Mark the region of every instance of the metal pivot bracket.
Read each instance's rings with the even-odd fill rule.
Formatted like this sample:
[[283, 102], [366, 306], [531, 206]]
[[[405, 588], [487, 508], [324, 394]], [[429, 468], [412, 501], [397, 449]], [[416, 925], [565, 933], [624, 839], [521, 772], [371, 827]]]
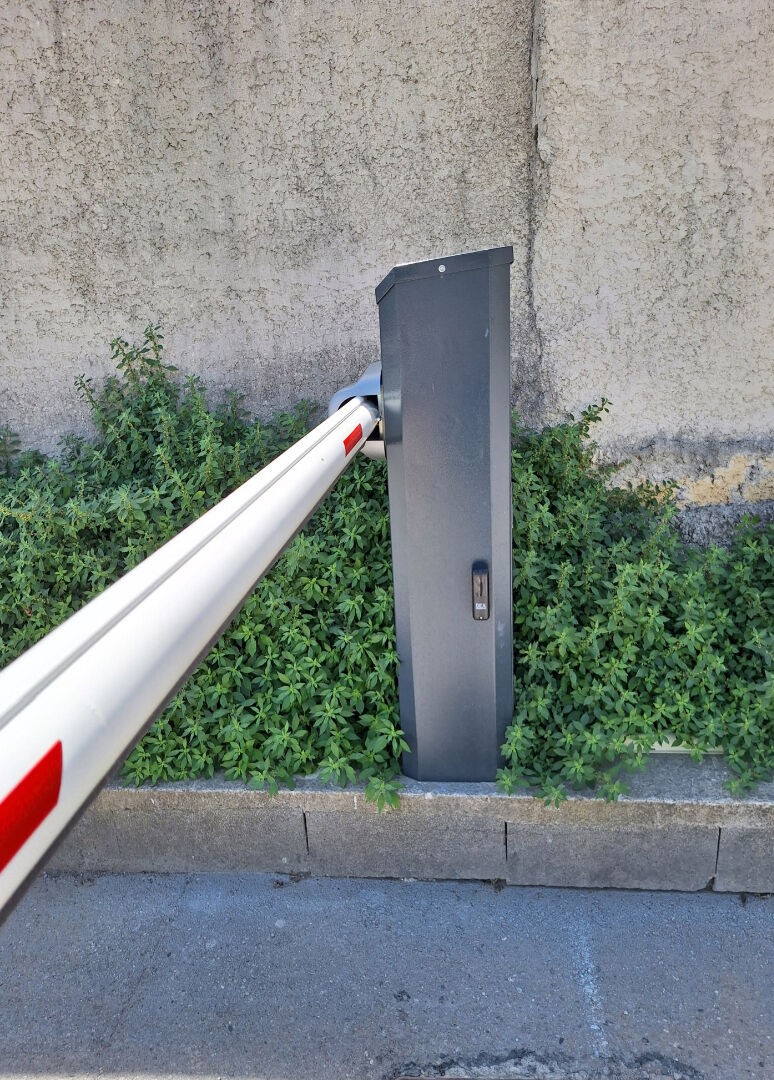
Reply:
[[339, 390], [331, 397], [328, 407], [328, 415], [331, 416], [353, 398], [360, 397], [370, 401], [378, 411], [380, 419], [371, 435], [362, 447], [362, 452], [368, 457], [375, 460], [385, 460], [382, 396], [382, 365], [378, 361], [369, 365], [356, 382]]

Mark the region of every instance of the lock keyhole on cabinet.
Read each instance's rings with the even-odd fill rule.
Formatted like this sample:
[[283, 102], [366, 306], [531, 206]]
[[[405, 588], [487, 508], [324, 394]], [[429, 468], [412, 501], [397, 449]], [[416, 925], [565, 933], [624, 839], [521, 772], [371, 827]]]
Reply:
[[487, 620], [489, 616], [489, 567], [486, 561], [475, 561], [472, 567], [472, 599], [473, 617], [477, 620]]

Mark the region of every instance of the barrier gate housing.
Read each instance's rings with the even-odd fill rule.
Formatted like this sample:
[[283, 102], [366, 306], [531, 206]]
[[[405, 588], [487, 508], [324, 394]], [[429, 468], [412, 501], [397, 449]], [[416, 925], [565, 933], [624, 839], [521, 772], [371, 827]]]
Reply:
[[0, 672], [0, 916], [8, 911], [37, 868], [218, 637], [247, 596], [314, 511], [360, 448], [372, 458], [386, 455], [392, 543], [401, 724], [411, 748], [403, 763], [405, 774], [423, 780], [493, 781], [505, 728], [512, 718], [512, 627], [510, 441], [509, 282], [512, 248], [505, 247], [394, 267], [378, 288], [382, 365], [372, 365], [358, 382], [334, 395], [326, 421]]

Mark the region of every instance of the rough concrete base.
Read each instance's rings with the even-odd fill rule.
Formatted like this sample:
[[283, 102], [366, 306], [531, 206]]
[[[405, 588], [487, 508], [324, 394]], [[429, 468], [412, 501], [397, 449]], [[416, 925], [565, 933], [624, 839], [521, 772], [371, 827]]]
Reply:
[[406, 779], [400, 808], [380, 814], [358, 788], [328, 788], [312, 778], [274, 796], [221, 780], [135, 789], [110, 786], [103, 791], [52, 858], [51, 870], [97, 873], [125, 872], [254, 871], [364, 877], [474, 880], [491, 878], [512, 884], [579, 887], [774, 892], [774, 784], [762, 784], [749, 798], [732, 799], [723, 786], [728, 770], [717, 758], [700, 763], [676, 755], [653, 759], [644, 773], [632, 779], [630, 794], [611, 804], [582, 793], [553, 808], [531, 795], [505, 796], [491, 784], [422, 784]]
[[739, 523], [744, 516], [754, 517], [765, 523], [774, 522], [774, 499], [757, 502], [742, 502], [726, 504], [682, 507], [678, 515], [677, 526], [682, 539], [687, 543], [704, 547], [715, 545], [726, 547], [730, 546]]

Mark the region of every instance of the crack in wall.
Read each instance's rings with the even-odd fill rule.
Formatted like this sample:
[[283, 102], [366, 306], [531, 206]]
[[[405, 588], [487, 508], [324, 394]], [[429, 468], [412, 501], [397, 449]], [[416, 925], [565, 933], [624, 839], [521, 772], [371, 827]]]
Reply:
[[529, 164], [529, 188], [527, 202], [528, 219], [526, 261], [526, 291], [528, 326], [526, 355], [514, 357], [516, 370], [514, 401], [521, 416], [528, 427], [539, 427], [545, 421], [549, 404], [549, 391], [545, 368], [545, 345], [535, 294], [535, 250], [539, 216], [545, 207], [550, 189], [550, 179], [545, 161], [541, 157], [539, 148], [541, 116], [540, 105], [540, 55], [542, 20], [542, 0], [532, 0], [532, 34], [530, 56], [530, 70], [532, 86], [531, 103], [532, 141]]

